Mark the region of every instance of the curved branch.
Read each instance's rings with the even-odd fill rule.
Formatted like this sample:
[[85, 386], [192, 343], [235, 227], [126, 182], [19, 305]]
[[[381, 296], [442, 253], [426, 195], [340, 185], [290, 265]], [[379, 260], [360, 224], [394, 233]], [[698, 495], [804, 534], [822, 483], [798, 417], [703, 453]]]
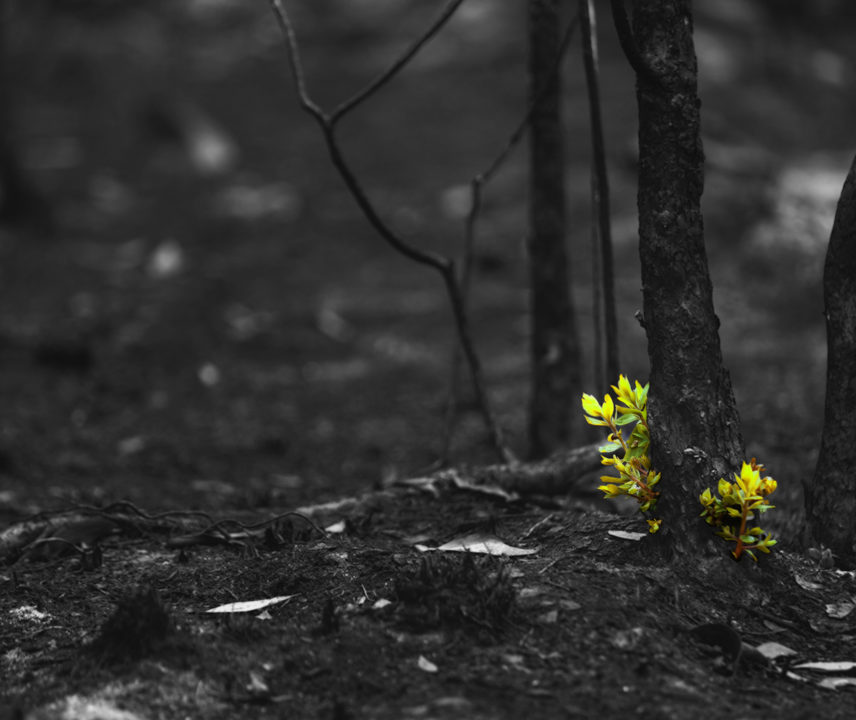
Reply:
[[289, 65], [294, 83], [296, 87], [301, 107], [323, 125], [328, 125], [330, 121], [329, 116], [315, 103], [311, 99], [306, 88], [305, 79], [300, 52], [293, 26], [287, 13], [280, 0], [269, 0], [282, 33], [286, 39], [286, 47], [289, 58]]
[[494, 418], [484, 386], [480, 362], [471, 338], [465, 306], [462, 299], [454, 262], [446, 256], [420, 249], [410, 244], [394, 232], [382, 219], [344, 157], [336, 137], [336, 122], [392, 78], [444, 24], [463, 0], [451, 0], [439, 17], [418, 42], [410, 47], [390, 68], [364, 90], [329, 114], [312, 100], [306, 87], [300, 54], [293, 26], [281, 0], [269, 0], [271, 6], [286, 40], [292, 74], [302, 108], [315, 119], [321, 130], [332, 162], [342, 178], [348, 190], [371, 225], [390, 246], [408, 259], [436, 270], [443, 278], [454, 316], [459, 342], [468, 364], [476, 398], [496, 451], [504, 462], [514, 462], [514, 456], [505, 443], [502, 432]]
[[346, 114], [355, 108], [387, 83], [405, 67], [410, 61], [438, 32], [452, 16], [464, 0], [449, 0], [434, 22], [429, 27], [389, 68], [363, 89], [337, 107], [330, 116], [330, 121], [334, 124]]
[[328, 122], [320, 123], [332, 163], [339, 173], [345, 183], [347, 188], [365, 216], [373, 227], [389, 245], [401, 254], [418, 263], [432, 267], [443, 273], [450, 271], [452, 261], [447, 257], [412, 246], [399, 236], [383, 221], [357, 179], [344, 157], [337, 141], [334, 127]]

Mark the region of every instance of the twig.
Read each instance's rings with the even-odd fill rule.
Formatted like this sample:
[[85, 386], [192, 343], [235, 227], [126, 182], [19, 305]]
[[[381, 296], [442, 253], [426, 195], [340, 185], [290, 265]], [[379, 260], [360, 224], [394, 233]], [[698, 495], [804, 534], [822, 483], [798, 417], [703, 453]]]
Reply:
[[[459, 281], [465, 313], [469, 311], [469, 300], [472, 281], [473, 261], [475, 252], [476, 224], [481, 207], [482, 187], [485, 181], [484, 175], [478, 174], [470, 182], [471, 201], [465, 224], [464, 248]], [[455, 344], [451, 359], [449, 388], [444, 415], [444, 433], [439, 460], [439, 466], [445, 466], [450, 459], [452, 441], [459, 413], [460, 399], [460, 372], [461, 350], [459, 344]]]
[[[619, 375], [619, 363], [612, 242], [610, 215], [610, 196], [601, 110], [598, 71], [598, 61], [595, 12], [592, 0], [580, 0], [580, 15], [582, 24], [583, 56], [589, 101], [593, 156], [593, 206], [596, 213], [596, 227], [594, 231], [599, 242], [601, 281], [603, 295], [605, 344], [606, 348], [605, 377], [614, 381]], [[600, 321], [596, 316], [596, 347], [599, 346]], [[595, 314], [599, 316], [600, 304], [595, 303]], [[596, 294], [597, 281], [596, 276], [593, 280]], [[604, 387], [601, 379], [597, 387]]]
[[336, 108], [330, 116], [330, 121], [334, 124], [342, 117], [360, 104], [388, 82], [406, 66], [410, 61], [437, 33], [455, 12], [464, 0], [450, 0], [445, 6], [432, 24], [387, 70], [382, 73], [362, 90]]
[[450, 258], [415, 247], [398, 236], [381, 218], [345, 159], [336, 138], [336, 124], [348, 112], [356, 107], [388, 83], [443, 26], [463, 0], [450, 0], [435, 21], [411, 47], [383, 73], [363, 90], [341, 105], [329, 115], [311, 99], [306, 87], [301, 58], [293, 26], [281, 0], [268, 0], [286, 40], [292, 74], [302, 108], [316, 120], [322, 132], [331, 160], [352, 196], [371, 225], [390, 246], [409, 259], [432, 268], [442, 276], [452, 308], [459, 341], [469, 369], [476, 398], [496, 452], [505, 462], [512, 462], [516, 459], [506, 444], [501, 430], [494, 418], [484, 386], [481, 364], [473, 344], [456, 272], [455, 264]]
[[639, 78], [643, 78], [650, 83], [657, 86], [662, 86], [662, 80], [649, 65], [640, 53], [624, 6], [624, 0], [610, 0], [613, 18], [620, 45], [629, 63]]

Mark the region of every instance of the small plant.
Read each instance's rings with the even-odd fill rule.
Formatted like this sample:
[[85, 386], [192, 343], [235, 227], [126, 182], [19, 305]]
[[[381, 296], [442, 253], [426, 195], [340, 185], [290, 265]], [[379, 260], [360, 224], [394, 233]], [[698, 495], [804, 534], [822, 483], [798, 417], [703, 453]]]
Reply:
[[718, 480], [718, 498], [712, 494], [710, 488], [706, 489], [699, 498], [704, 509], [701, 515], [707, 523], [715, 527], [715, 533], [727, 541], [736, 543], [736, 546], [731, 555], [738, 561], [744, 552], [757, 561], [755, 550], [768, 554], [776, 541], [758, 525], [747, 529], [750, 520], [754, 520], [759, 515], [774, 507], [765, 500], [778, 487], [776, 482], [771, 476], [762, 477], [763, 466], [753, 458], [748, 464], [744, 462], [739, 475], [735, 472], [735, 482], [731, 483], [723, 479]]
[[[618, 386], [611, 386], [616, 394], [616, 402], [609, 394], [605, 395], [603, 405], [593, 395], [583, 394], [582, 403], [586, 421], [591, 425], [607, 427], [609, 431], [607, 443], [599, 447], [603, 465], [615, 467], [619, 477], [607, 475], [600, 477], [605, 484], [598, 487], [608, 499], [624, 495], [632, 497], [640, 503], [640, 512], [647, 513], [655, 509], [659, 492], [654, 489], [660, 479], [660, 473], [652, 471], [649, 455], [650, 436], [647, 421], [647, 400], [649, 385], [642, 386], [637, 380], [633, 388], [625, 375], [619, 375]], [[648, 519], [649, 531], [653, 533], [659, 531], [661, 519]], [[633, 424], [629, 437], [625, 440], [622, 429]], [[615, 455], [619, 450], [624, 455], [620, 458]]]

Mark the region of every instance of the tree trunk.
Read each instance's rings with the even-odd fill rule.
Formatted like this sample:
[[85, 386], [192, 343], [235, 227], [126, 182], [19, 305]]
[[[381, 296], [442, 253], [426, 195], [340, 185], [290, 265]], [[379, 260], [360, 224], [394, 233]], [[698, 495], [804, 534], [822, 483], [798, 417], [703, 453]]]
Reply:
[[637, 76], [637, 96], [639, 111], [639, 176], [638, 207], [645, 324], [650, 364], [649, 419], [653, 468], [663, 473], [657, 512], [663, 519], [662, 535], [669, 549], [679, 554], [694, 553], [714, 535], [699, 517], [701, 511], [698, 496], [707, 487], [715, 488], [718, 480], [738, 468], [744, 452], [739, 419], [728, 373], [723, 366], [705, 248], [700, 201], [703, 188], [703, 158], [690, 0], [647, 0], [634, 3], [634, 34], [640, 60], [651, 71]]
[[529, 0], [529, 49], [530, 101], [537, 102], [530, 117], [530, 194], [529, 203], [530, 225], [528, 243], [530, 268], [532, 389], [529, 422], [530, 455], [541, 458], [570, 441], [570, 413], [581, 391], [578, 348], [568, 281], [568, 263], [565, 244], [566, 225], [564, 172], [559, 73], [557, 67], [560, 43], [558, 0]]
[[[604, 313], [603, 334], [606, 353], [605, 357], [604, 370], [606, 384], [617, 382], [620, 371], [614, 278], [609, 186], [599, 87], [598, 52], [595, 8], [593, 0], [579, 0], [584, 68], [586, 76], [591, 126], [593, 175], [592, 180], [595, 239], [593, 253], [600, 253], [600, 278], [593, 277], [594, 297], [598, 295], [598, 282], [602, 291]], [[595, 343], [597, 344], [601, 331], [600, 323], [595, 321]], [[597, 366], [595, 376], [600, 377], [601, 368]], [[606, 387], [598, 387], [600, 392]]]
[[824, 273], [824, 296], [827, 327], [828, 359], [825, 415], [820, 453], [813, 480], [805, 486], [806, 518], [809, 541], [826, 545], [837, 555], [840, 564], [850, 566], [854, 564], [854, 541], [856, 537], [856, 380], [856, 159], [855, 157], [840, 196], [826, 257]]

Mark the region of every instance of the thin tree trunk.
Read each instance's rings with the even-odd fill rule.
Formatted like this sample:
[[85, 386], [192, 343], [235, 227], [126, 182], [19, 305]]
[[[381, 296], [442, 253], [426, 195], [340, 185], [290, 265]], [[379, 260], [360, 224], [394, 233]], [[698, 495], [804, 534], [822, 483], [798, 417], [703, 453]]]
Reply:
[[568, 281], [568, 262], [565, 244], [566, 228], [564, 169], [560, 92], [560, 74], [555, 67], [560, 48], [559, 0], [529, 0], [529, 53], [530, 99], [537, 99], [530, 120], [530, 146], [529, 251], [532, 330], [531, 335], [532, 389], [529, 422], [530, 455], [541, 458], [570, 441], [570, 411], [581, 391], [579, 355]]
[[703, 188], [703, 153], [701, 143], [696, 61], [693, 44], [690, 0], [648, 0], [634, 4], [634, 31], [638, 59], [651, 70], [637, 76], [637, 97], [639, 109], [639, 180], [638, 201], [645, 326], [647, 331], [651, 389], [649, 404], [653, 466], [662, 473], [658, 511], [663, 520], [663, 537], [673, 551], [694, 553], [712, 534], [700, 518], [699, 493], [737, 468], [744, 454], [739, 419], [728, 373], [723, 366], [704, 241], [700, 201]]
[[837, 555], [839, 564], [850, 566], [854, 564], [854, 541], [856, 537], [856, 407], [856, 158], [854, 158], [840, 197], [830, 238], [824, 269], [824, 295], [827, 326], [828, 360], [825, 414], [820, 453], [813, 479], [805, 487], [806, 519], [809, 541], [826, 545]]
[[[597, 240], [594, 252], [600, 253], [599, 272], [595, 274], [592, 280], [595, 298], [596, 334], [596, 345], [599, 345], [600, 334], [598, 281], [602, 292], [604, 315], [603, 335], [605, 339], [606, 354], [604, 370], [606, 383], [617, 382], [620, 369], [619, 358], [610, 209], [610, 195], [600, 99], [596, 18], [593, 0], [580, 0], [579, 6], [584, 64], [589, 102], [593, 160], [593, 175], [592, 186], [594, 218], [593, 223]], [[606, 390], [603, 383], [597, 383], [601, 391]], [[602, 368], [597, 366], [596, 377], [601, 374]]]

